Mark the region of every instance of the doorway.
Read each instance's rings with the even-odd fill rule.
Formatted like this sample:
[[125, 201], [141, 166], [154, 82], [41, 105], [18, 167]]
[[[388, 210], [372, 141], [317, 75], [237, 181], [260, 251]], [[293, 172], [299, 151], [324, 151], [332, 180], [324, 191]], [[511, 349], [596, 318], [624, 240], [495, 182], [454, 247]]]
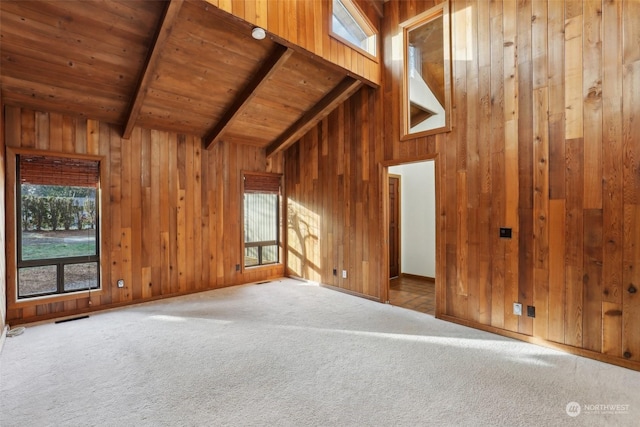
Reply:
[[389, 174], [388, 184], [389, 186], [389, 198], [388, 200], [389, 210], [389, 278], [397, 278], [400, 273], [400, 187], [400, 175]]
[[394, 305], [433, 315], [436, 314], [435, 290], [436, 277], [436, 196], [435, 161], [431, 160], [389, 166], [387, 169], [388, 193], [386, 210], [388, 223], [388, 255], [389, 267], [388, 302]]

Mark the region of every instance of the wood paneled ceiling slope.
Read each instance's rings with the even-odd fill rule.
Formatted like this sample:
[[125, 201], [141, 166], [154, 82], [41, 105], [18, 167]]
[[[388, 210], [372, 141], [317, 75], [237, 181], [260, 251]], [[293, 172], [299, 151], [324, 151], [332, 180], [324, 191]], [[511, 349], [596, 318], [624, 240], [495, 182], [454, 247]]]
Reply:
[[122, 126], [122, 136], [127, 140], [135, 126], [201, 136], [205, 148], [222, 141], [260, 146], [271, 154], [286, 148], [337, 105], [357, 90], [361, 83], [341, 68], [313, 56], [301, 49], [271, 35], [261, 41], [251, 38], [251, 25], [201, 0], [141, 1], [130, 0], [80, 1], [4, 1], [0, 1], [0, 79], [3, 103], [41, 110], [82, 116]]

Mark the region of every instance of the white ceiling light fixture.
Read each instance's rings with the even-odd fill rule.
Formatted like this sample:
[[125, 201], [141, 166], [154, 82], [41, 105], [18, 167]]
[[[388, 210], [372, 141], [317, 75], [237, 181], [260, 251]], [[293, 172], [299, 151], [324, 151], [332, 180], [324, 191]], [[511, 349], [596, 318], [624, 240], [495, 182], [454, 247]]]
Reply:
[[252, 37], [257, 40], [261, 40], [265, 38], [266, 37], [266, 33], [264, 29], [259, 27], [255, 27], [252, 31]]

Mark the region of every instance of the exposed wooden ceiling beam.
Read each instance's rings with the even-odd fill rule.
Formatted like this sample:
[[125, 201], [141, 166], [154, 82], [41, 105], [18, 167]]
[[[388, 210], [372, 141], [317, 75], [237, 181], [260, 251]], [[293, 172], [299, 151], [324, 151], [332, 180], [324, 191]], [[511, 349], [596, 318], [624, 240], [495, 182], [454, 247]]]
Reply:
[[332, 112], [336, 107], [347, 99], [361, 87], [362, 82], [351, 77], [347, 76], [313, 108], [308, 111], [276, 140], [267, 147], [266, 152], [267, 157], [271, 156], [287, 148], [295, 142], [307, 132], [321, 120]]
[[293, 50], [282, 45], [276, 44], [276, 47], [251, 80], [238, 95], [231, 106], [225, 113], [223, 117], [203, 139], [203, 146], [208, 149], [220, 141], [225, 132], [248, 105], [259, 89], [288, 59], [292, 55]]
[[134, 128], [154, 72], [160, 55], [169, 36], [184, 0], [170, 0], [160, 21], [156, 36], [148, 55], [132, 102], [129, 111], [128, 117], [124, 127], [123, 134], [123, 139], [129, 139]]

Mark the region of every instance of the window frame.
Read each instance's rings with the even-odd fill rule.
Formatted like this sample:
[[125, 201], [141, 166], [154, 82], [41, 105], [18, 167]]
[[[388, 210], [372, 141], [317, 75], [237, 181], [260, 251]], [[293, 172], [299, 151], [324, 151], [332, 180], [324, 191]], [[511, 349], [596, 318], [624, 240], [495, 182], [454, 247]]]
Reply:
[[329, 28], [329, 33], [331, 37], [337, 40], [371, 59], [378, 63], [379, 51], [380, 53], [379, 32], [372, 24], [368, 18], [356, 3], [352, 0], [338, 0], [345, 8], [364, 33], [373, 38], [374, 47], [372, 52], [369, 51], [357, 45], [336, 33], [333, 28], [334, 5], [334, 0], [330, 0]]
[[[101, 183], [104, 172], [104, 157], [95, 155], [53, 152], [31, 149], [7, 149], [7, 161], [11, 162], [13, 167], [14, 191], [14, 210], [13, 227], [15, 239], [14, 252], [15, 256], [14, 260], [15, 274], [14, 286], [15, 291], [13, 303], [19, 306], [43, 299], [49, 302], [54, 302], [77, 298], [78, 294], [90, 292], [97, 294], [102, 293], [102, 259], [101, 218], [102, 200]], [[94, 161], [98, 163], [99, 176], [97, 185], [95, 189], [95, 254], [91, 255], [23, 260], [22, 245], [23, 232], [22, 227], [22, 187], [19, 161], [22, 155], [29, 156], [36, 156], [55, 157], [64, 159]], [[19, 279], [21, 268], [43, 267], [56, 266], [56, 291], [20, 296], [20, 286]], [[64, 290], [64, 274], [65, 266], [81, 264], [92, 264], [95, 263], [97, 272], [96, 281], [98, 286], [74, 290]]]
[[[248, 171], [241, 171], [241, 187], [240, 220], [241, 228], [240, 233], [241, 249], [240, 257], [241, 261], [240, 266], [242, 271], [249, 270], [254, 270], [262, 268], [271, 268], [283, 264], [282, 254], [283, 218], [283, 175], [276, 173]], [[278, 193], [271, 192], [257, 193], [258, 194], [277, 194], [277, 210], [276, 214], [277, 228], [277, 234], [275, 242], [277, 250], [277, 261], [272, 263], [252, 265], [247, 266], [245, 262], [246, 254], [246, 248], [252, 246], [247, 246], [245, 239], [245, 213], [244, 200], [246, 192], [245, 179], [247, 175], [271, 177], [277, 177], [279, 182], [279, 189]]]

